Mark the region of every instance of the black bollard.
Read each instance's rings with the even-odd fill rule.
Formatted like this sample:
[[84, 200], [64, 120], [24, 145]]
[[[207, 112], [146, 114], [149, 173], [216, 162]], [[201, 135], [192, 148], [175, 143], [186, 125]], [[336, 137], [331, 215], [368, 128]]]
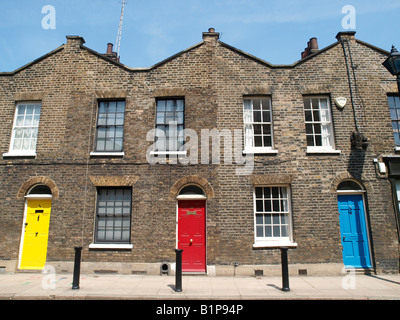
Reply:
[[183, 250], [181, 249], [175, 249], [176, 257], [176, 265], [175, 284], [175, 291], [178, 292], [182, 292], [182, 254]]
[[75, 256], [74, 269], [73, 280], [72, 289], [79, 289], [80, 268], [81, 258], [81, 253], [82, 247], [75, 247]]
[[281, 250], [281, 255], [282, 273], [282, 291], [286, 291], [284, 292], [290, 291], [289, 285], [289, 281], [288, 262], [288, 258], [287, 251], [288, 253], [288, 248], [284, 247], [279, 249]]

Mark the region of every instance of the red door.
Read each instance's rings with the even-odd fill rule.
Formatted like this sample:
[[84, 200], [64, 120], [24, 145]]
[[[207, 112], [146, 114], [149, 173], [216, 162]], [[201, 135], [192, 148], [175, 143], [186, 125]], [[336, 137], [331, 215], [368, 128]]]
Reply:
[[206, 217], [205, 208], [206, 200], [178, 200], [178, 248], [183, 250], [182, 257], [182, 272], [206, 272], [206, 256], [205, 215]]

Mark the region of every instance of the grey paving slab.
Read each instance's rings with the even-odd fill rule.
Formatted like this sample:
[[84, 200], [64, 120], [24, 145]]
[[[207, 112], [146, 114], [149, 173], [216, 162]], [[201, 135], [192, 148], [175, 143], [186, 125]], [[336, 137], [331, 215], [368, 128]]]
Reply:
[[400, 275], [381, 275], [377, 276], [359, 275], [352, 278], [341, 277], [303, 276], [290, 277], [290, 292], [282, 292], [282, 277], [218, 277], [196, 276], [183, 276], [182, 283], [182, 292], [175, 292], [175, 277], [167, 276], [121, 275], [80, 275], [80, 289], [72, 290], [72, 275], [68, 274], [55, 275], [51, 277], [41, 274], [14, 273], [0, 275], [0, 299], [5, 300], [12, 299], [16, 300], [31, 299], [58, 299], [62, 300], [75, 299], [120, 299], [175, 300], [214, 300], [218, 299], [237, 300], [327, 299], [350, 300], [361, 300], [365, 299], [378, 300], [400, 300]]

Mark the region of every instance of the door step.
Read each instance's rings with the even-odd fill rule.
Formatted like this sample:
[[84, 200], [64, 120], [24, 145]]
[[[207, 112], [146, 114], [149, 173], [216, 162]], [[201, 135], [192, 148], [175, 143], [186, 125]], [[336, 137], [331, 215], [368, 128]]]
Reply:
[[192, 275], [190, 276], [196, 275], [203, 276], [208, 274], [205, 272], [182, 272], [182, 275]]

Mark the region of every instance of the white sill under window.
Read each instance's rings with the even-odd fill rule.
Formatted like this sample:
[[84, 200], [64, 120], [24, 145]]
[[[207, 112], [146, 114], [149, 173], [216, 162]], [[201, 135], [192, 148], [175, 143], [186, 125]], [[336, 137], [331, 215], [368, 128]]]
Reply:
[[12, 151], [3, 154], [3, 157], [35, 157], [37, 156], [36, 151], [32, 151], [34, 150], [30, 151]]
[[246, 147], [244, 151], [243, 149], [243, 154], [277, 154], [278, 152], [279, 151], [271, 148], [259, 147]]
[[255, 240], [257, 241], [253, 244], [253, 248], [277, 248], [282, 247], [295, 248], [297, 247], [297, 243], [295, 243], [289, 240], [284, 239], [280, 239], [278, 240]]
[[117, 249], [115, 250], [121, 249], [119, 250], [126, 249], [132, 249], [133, 247], [133, 245], [131, 244], [90, 244], [89, 247], [89, 249]]
[[340, 150], [336, 150], [330, 147], [312, 147], [308, 146], [307, 149], [307, 153], [312, 154], [341, 154], [341, 152]]
[[99, 152], [93, 151], [95, 152], [90, 152], [90, 156], [94, 156], [105, 157], [103, 156], [110, 157], [122, 157], [124, 156], [124, 152]]
[[181, 155], [185, 156], [187, 155], [187, 151], [150, 151], [150, 155]]

